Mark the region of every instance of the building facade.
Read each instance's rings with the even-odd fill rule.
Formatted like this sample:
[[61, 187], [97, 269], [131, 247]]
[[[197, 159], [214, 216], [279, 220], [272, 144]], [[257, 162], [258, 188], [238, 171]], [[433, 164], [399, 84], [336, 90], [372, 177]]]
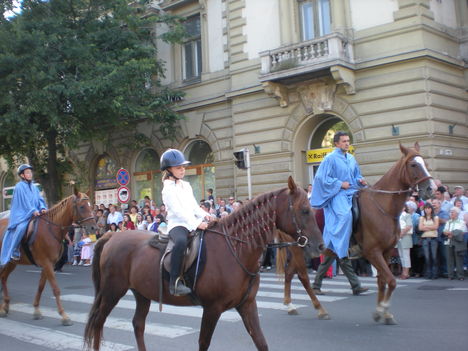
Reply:
[[[433, 176], [448, 185], [468, 185], [468, 3], [461, 0], [164, 0], [152, 2], [155, 9], [183, 16], [189, 36], [183, 44], [171, 45], [158, 41], [158, 58], [166, 62], [167, 73], [163, 80], [164, 84], [184, 90], [187, 95], [175, 107], [186, 118], [179, 124], [175, 141], [164, 139], [155, 126], [142, 124], [137, 129], [151, 141], [139, 149], [126, 148], [124, 139], [117, 136], [106, 143], [96, 141], [71, 152], [98, 202], [115, 202], [116, 190], [115, 173], [120, 167], [130, 171], [130, 197], [137, 200], [146, 195], [160, 201], [161, 179], [158, 157], [169, 147], [180, 148], [193, 163], [187, 172], [198, 198], [204, 198], [207, 188], [214, 188], [215, 196], [247, 198], [247, 171], [235, 168], [233, 152], [246, 148], [250, 151], [253, 195], [284, 186], [291, 174], [302, 187], [309, 184], [324, 152], [318, 149], [331, 146], [330, 140], [335, 130], [344, 129], [350, 132], [362, 173], [372, 185], [400, 158], [399, 143], [410, 146], [418, 141]], [[157, 26], [155, 33], [160, 35], [165, 29]]]

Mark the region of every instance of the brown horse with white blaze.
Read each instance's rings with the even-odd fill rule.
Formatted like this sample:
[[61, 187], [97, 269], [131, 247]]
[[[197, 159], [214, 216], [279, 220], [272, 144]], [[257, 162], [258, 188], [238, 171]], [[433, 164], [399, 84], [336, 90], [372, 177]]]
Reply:
[[403, 155], [399, 161], [379, 180], [371, 187], [360, 190], [358, 199], [360, 211], [360, 216], [354, 236], [362, 248], [362, 254], [378, 271], [377, 281], [378, 285], [377, 307], [373, 317], [376, 322], [383, 320], [385, 324], [396, 324], [394, 317], [389, 311], [391, 297], [396, 285], [396, 281], [388, 265], [392, 250], [398, 241], [400, 230], [399, 217], [407, 197], [413, 190], [417, 190], [421, 198], [425, 199], [431, 196], [436, 187], [434, 182], [426, 167], [424, 159], [419, 152], [420, 148], [416, 141], [414, 148], [406, 148], [400, 144], [400, 149]]
[[[61, 256], [63, 247], [62, 241], [74, 222], [86, 228], [89, 232], [93, 232], [97, 227], [92, 211], [88, 196], [75, 190], [75, 194], [66, 198], [48, 210], [43, 214], [33, 219], [37, 223], [30, 222], [27, 232], [23, 240], [29, 240], [31, 234], [35, 236], [34, 241], [29, 244], [29, 248], [33, 262], [29, 258], [21, 246], [21, 257], [19, 261], [12, 260], [5, 265], [0, 271], [0, 276], [3, 295], [3, 301], [0, 307], [0, 317], [7, 317], [9, 312], [10, 300], [7, 284], [8, 277], [18, 264], [25, 265], [30, 265], [35, 264], [42, 268], [41, 274], [37, 291], [33, 302], [34, 310], [34, 319], [42, 319], [42, 315], [39, 308], [40, 299], [47, 280], [49, 282], [56, 300], [58, 312], [62, 318], [62, 324], [66, 326], [72, 324], [71, 320], [65, 312], [60, 299], [60, 290], [57, 283], [54, 271], [54, 265]], [[0, 248], [3, 241], [3, 236], [8, 226], [8, 218], [0, 220]], [[32, 233], [36, 225], [35, 234]]]
[[[246, 328], [258, 350], [267, 351], [268, 347], [260, 326], [256, 300], [256, 295], [259, 285], [259, 259], [267, 244], [272, 242], [277, 228], [287, 233], [295, 239], [308, 239], [308, 244], [317, 254], [321, 251], [323, 244], [321, 234], [313, 225], [314, 217], [305, 191], [297, 186], [290, 176], [288, 183], [288, 187], [260, 195], [230, 215], [210, 224], [204, 235], [204, 243], [206, 250], [206, 260], [204, 269], [199, 276], [195, 287], [192, 286], [193, 296], [173, 296], [169, 294], [168, 282], [164, 280], [162, 303], [183, 306], [200, 304], [203, 308], [199, 340], [199, 350], [208, 350], [214, 330], [222, 312], [235, 307], [242, 318]], [[96, 243], [93, 265], [93, 280], [95, 287], [95, 298], [85, 330], [85, 342], [87, 347], [99, 351], [105, 320], [112, 310], [130, 288], [136, 298], [136, 308], [133, 320], [134, 331], [139, 351], [145, 351], [144, 335], [145, 321], [152, 300], [159, 301], [160, 293], [159, 288], [160, 260], [163, 253], [147, 244], [153, 235], [144, 231], [132, 231], [130, 235], [126, 232], [107, 234]]]

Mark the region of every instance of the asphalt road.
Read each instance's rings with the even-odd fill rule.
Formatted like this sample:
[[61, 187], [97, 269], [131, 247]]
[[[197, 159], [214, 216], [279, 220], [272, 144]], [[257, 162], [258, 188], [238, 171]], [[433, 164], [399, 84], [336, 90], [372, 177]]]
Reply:
[[[271, 350], [292, 351], [312, 350], [347, 351], [441, 350], [468, 351], [468, 280], [462, 281], [411, 279], [399, 282], [392, 303], [391, 310], [399, 324], [391, 326], [375, 323], [371, 316], [375, 308], [376, 296], [376, 278], [361, 278], [362, 284], [371, 290], [363, 296], [353, 296], [346, 278], [342, 276], [324, 280], [323, 289], [327, 294], [319, 298], [333, 319], [326, 321], [319, 320], [298, 280], [294, 279], [293, 292], [293, 301], [299, 308], [299, 316], [289, 316], [282, 307], [282, 284], [272, 272], [262, 273], [260, 290], [257, 298], [262, 328]], [[75, 323], [68, 327], [61, 325], [51, 290], [47, 286], [42, 299], [41, 308], [45, 318], [41, 320], [32, 320], [32, 302], [39, 277], [39, 269], [32, 266], [19, 266], [10, 278], [11, 311], [7, 318], [0, 318], [0, 351], [19, 351], [82, 350], [82, 335], [88, 312], [93, 299], [93, 288], [90, 276], [90, 267], [78, 267], [66, 266], [63, 273], [57, 274], [66, 311]], [[146, 343], [148, 350], [181, 351], [198, 349], [198, 335], [200, 320], [200, 307], [178, 308], [164, 306], [163, 313], [157, 312], [158, 304], [154, 302], [147, 320]], [[137, 350], [131, 324], [134, 307], [133, 296], [129, 294], [123, 298], [106, 323], [104, 335], [105, 341], [101, 350]], [[228, 311], [222, 315], [214, 334], [210, 350], [235, 351], [244, 351], [256, 350], [236, 311]]]

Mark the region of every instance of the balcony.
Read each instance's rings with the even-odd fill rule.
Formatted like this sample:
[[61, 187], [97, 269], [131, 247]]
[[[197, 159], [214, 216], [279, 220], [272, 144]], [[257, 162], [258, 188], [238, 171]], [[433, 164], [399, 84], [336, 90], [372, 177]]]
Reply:
[[316, 39], [268, 51], [260, 52], [261, 64], [260, 82], [266, 82], [271, 81], [281, 83], [292, 83], [306, 79], [328, 74], [333, 66], [338, 66], [345, 67], [349, 69], [353, 69], [353, 53], [352, 46], [342, 34], [338, 33], [333, 33], [326, 36]]

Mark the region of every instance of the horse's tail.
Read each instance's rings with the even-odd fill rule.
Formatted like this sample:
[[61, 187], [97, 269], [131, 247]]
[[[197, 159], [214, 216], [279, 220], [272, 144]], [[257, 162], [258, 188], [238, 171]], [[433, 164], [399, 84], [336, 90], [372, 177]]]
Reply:
[[102, 296], [100, 284], [101, 284], [101, 280], [100, 263], [102, 251], [105, 245], [112, 236], [113, 232], [108, 232], [95, 243], [94, 254], [92, 268], [92, 278], [95, 289], [95, 299], [89, 314], [87, 323], [85, 327], [84, 337], [85, 349], [89, 350], [92, 346], [94, 350], [99, 350], [100, 343], [102, 338], [104, 321], [100, 308], [102, 300]]

